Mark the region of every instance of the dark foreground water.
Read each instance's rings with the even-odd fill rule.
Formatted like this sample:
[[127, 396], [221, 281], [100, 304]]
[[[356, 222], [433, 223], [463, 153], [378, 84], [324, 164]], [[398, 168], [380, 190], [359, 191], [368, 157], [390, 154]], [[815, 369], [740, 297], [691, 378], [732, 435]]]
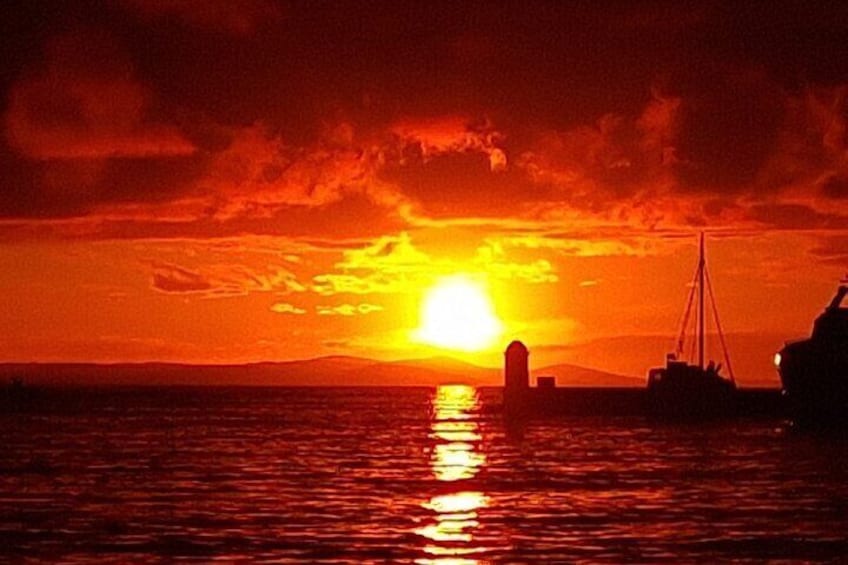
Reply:
[[0, 415], [0, 560], [34, 559], [55, 562], [269, 562], [468, 564], [494, 562], [687, 562], [836, 561], [848, 556], [848, 444], [838, 439], [791, 434], [781, 422], [760, 420], [701, 428], [652, 425], [642, 419], [584, 418], [545, 420], [522, 427], [507, 427], [485, 408], [497, 401], [497, 392], [461, 387], [431, 389], [221, 389], [71, 390], [41, 393], [29, 411]]

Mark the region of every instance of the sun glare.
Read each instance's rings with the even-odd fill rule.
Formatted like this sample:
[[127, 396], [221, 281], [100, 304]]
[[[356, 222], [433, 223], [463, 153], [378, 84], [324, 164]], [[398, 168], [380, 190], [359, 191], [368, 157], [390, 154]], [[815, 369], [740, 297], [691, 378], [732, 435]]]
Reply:
[[485, 286], [465, 276], [453, 276], [440, 279], [427, 294], [422, 304], [421, 323], [416, 335], [418, 341], [443, 348], [465, 351], [479, 351], [492, 345], [501, 332], [503, 326], [495, 314]]

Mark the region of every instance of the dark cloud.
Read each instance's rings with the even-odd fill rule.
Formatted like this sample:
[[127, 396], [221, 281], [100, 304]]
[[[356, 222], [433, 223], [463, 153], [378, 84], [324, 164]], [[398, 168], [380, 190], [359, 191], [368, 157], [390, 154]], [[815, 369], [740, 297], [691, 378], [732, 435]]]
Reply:
[[[204, 237], [244, 232], [366, 238], [409, 221], [500, 218], [552, 222], [581, 216], [654, 229], [664, 226], [753, 224], [786, 229], [838, 228], [845, 213], [845, 90], [848, 86], [848, 8], [813, 8], [792, 1], [765, 6], [715, 2], [687, 6], [659, 1], [624, 5], [606, 2], [395, 3], [286, 3], [269, 0], [89, 0], [72, 6], [35, 0], [3, 7], [7, 55], [0, 64], [3, 111], [1, 217], [9, 221], [55, 222], [28, 228], [31, 233], [85, 233], [91, 237]], [[73, 229], [55, 224], [60, 219], [74, 222]]]
[[670, 89], [681, 101], [676, 134], [676, 173], [682, 187], [718, 192], [735, 192], [749, 189], [763, 164], [774, 151], [783, 120], [785, 95], [762, 74], [751, 70], [728, 68], [696, 68], [691, 69]]
[[773, 204], [759, 204], [751, 206], [748, 210], [748, 217], [752, 220], [772, 229], [797, 230], [813, 230], [820, 229], [843, 230], [848, 229], [848, 215], [819, 211], [807, 205], [794, 203], [777, 203]]
[[114, 157], [147, 157], [163, 155], [189, 155], [196, 149], [177, 128], [148, 118], [147, 111], [153, 95], [135, 79], [131, 62], [124, 57], [119, 46], [104, 33], [88, 30], [83, 32], [64, 35], [51, 40], [46, 48], [46, 59], [43, 68], [23, 76], [12, 87], [8, 95], [8, 107], [4, 117], [6, 135], [9, 145], [24, 157], [41, 160], [62, 159], [98, 159]]
[[670, 165], [676, 162], [674, 139], [678, 100], [657, 98], [648, 104], [641, 116], [634, 118], [612, 114], [603, 115], [594, 125], [576, 127], [562, 131], [552, 131], [541, 134], [530, 150], [523, 153], [517, 163], [535, 183], [554, 186], [558, 192], [558, 198], [572, 206], [589, 210], [601, 208], [618, 202], [624, 198], [631, 198], [638, 192], [660, 187]]
[[204, 293], [212, 290], [213, 284], [199, 273], [190, 270], [173, 264], [161, 262], [156, 262], [153, 266], [152, 280], [151, 282], [153, 289], [166, 293]]
[[810, 253], [819, 262], [826, 265], [830, 265], [844, 269], [848, 266], [848, 236], [821, 236], [816, 239], [816, 245], [810, 249]]
[[257, 269], [236, 263], [229, 263], [205, 265], [202, 269], [193, 269], [167, 262], [155, 260], [150, 262], [152, 273], [151, 285], [154, 290], [170, 294], [197, 294], [205, 298], [240, 296], [253, 292], [274, 292], [279, 295], [305, 291], [306, 287], [299, 283], [296, 276], [284, 266], [270, 264], [263, 269]]
[[173, 18], [190, 26], [202, 29], [241, 35], [251, 34], [261, 27], [276, 23], [282, 16], [282, 10], [279, 3], [268, 0], [123, 0], [123, 4], [129, 9], [136, 12], [143, 18], [167, 20]]
[[828, 197], [840, 199], [848, 197], [848, 181], [845, 177], [833, 175], [827, 178], [822, 184], [821, 188], [824, 195]]
[[0, 241], [9, 241], [54, 238], [77, 239], [203, 239], [242, 236], [247, 234], [295, 237], [307, 244], [314, 241], [317, 246], [337, 247], [339, 241], [361, 238], [371, 238], [404, 228], [407, 224], [400, 216], [391, 214], [364, 197], [351, 197], [322, 207], [276, 207], [271, 211], [255, 214], [249, 209], [237, 216], [219, 220], [215, 218], [215, 210], [208, 208], [206, 204], [189, 199], [182, 202], [163, 202], [159, 204], [128, 204], [122, 207], [104, 206], [100, 212], [86, 214], [83, 219], [73, 216], [42, 218], [17, 218], [0, 221]]

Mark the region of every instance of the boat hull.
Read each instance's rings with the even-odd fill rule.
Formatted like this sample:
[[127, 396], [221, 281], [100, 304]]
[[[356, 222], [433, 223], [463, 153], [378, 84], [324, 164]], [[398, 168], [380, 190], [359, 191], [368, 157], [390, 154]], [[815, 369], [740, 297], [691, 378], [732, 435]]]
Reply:
[[848, 426], [848, 348], [836, 347], [831, 343], [821, 344], [811, 339], [789, 344], [780, 351], [778, 370], [781, 379], [782, 387], [793, 421], [799, 425], [812, 426]]
[[654, 369], [649, 373], [647, 389], [647, 407], [649, 415], [658, 419], [675, 420], [706, 420], [730, 416], [736, 412], [737, 392], [733, 382], [695, 366], [681, 363], [676, 363], [663, 368]]

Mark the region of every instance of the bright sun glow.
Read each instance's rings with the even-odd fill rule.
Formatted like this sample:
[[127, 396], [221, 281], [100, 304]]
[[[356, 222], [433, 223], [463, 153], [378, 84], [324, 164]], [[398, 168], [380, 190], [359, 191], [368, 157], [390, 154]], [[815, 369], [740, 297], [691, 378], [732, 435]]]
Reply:
[[453, 276], [440, 279], [426, 296], [422, 305], [421, 324], [416, 334], [417, 339], [422, 342], [443, 348], [466, 351], [479, 351], [492, 345], [502, 332], [502, 324], [495, 315], [485, 286], [464, 276]]

